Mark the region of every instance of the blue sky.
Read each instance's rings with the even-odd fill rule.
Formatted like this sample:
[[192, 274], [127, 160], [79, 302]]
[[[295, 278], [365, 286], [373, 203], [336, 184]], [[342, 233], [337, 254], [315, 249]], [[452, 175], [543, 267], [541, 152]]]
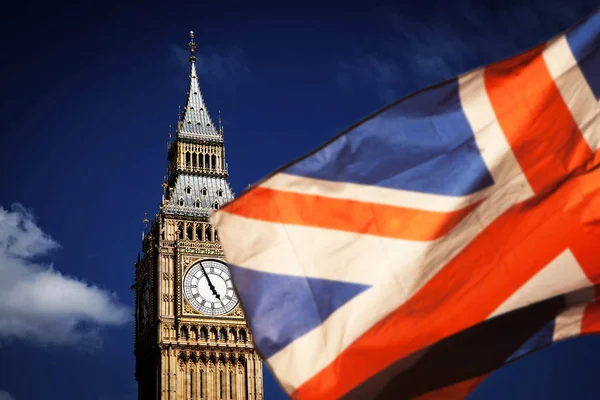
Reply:
[[[342, 129], [397, 98], [419, 88], [529, 48], [569, 27], [597, 7], [594, 0], [571, 0], [569, 6], [562, 0], [447, 1], [423, 0], [416, 2], [302, 2], [286, 4], [259, 2], [183, 2], [167, 6], [163, 3], [92, 2], [66, 5], [31, 2], [4, 6], [0, 28], [3, 56], [0, 86], [3, 99], [0, 168], [4, 171], [0, 203], [0, 400], [57, 399], [127, 400], [136, 398], [133, 349], [133, 265], [140, 246], [143, 214], [157, 212], [165, 166], [169, 124], [176, 124], [178, 105], [184, 105], [188, 74], [185, 48], [189, 29], [197, 32], [199, 81], [213, 118], [222, 109], [231, 182], [236, 194], [278, 167], [316, 147]], [[474, 392], [472, 399], [597, 398], [593, 391], [600, 368], [595, 360], [600, 352], [600, 338], [582, 338], [544, 350], [495, 373]], [[267, 400], [286, 398], [268, 373], [264, 388]]]

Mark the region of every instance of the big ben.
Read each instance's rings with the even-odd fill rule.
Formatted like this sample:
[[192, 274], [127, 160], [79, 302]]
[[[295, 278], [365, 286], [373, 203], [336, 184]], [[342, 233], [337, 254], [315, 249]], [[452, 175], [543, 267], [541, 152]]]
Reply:
[[163, 184], [164, 191], [159, 211], [144, 233], [142, 244], [142, 255], [135, 264], [135, 290], [136, 312], [135, 336], [136, 376], [139, 399], [200, 400], [259, 400], [263, 398], [261, 361], [253, 346], [250, 332], [237, 298], [236, 293], [218, 238], [218, 233], [210, 223], [208, 218], [211, 211], [232, 200], [234, 196], [228, 181], [228, 171], [221, 123], [214, 124], [201, 93], [196, 68], [196, 46], [192, 31], [189, 49], [190, 74], [186, 105], [179, 117], [176, 134], [168, 149], [168, 171]]

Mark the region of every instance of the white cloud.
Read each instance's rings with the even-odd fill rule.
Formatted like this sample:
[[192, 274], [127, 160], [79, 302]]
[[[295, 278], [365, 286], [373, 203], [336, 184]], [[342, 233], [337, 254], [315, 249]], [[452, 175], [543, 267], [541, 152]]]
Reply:
[[3, 390], [0, 389], [0, 400], [15, 400], [15, 398], [7, 392]]
[[100, 342], [99, 329], [106, 325], [120, 325], [128, 322], [131, 314], [130, 309], [118, 301], [115, 294], [87, 283], [80, 279], [62, 274], [53, 268], [52, 264], [42, 261], [42, 257], [59, 248], [59, 244], [37, 226], [32, 213], [19, 204], [14, 204], [9, 211], [0, 206], [0, 340], [9, 340], [14, 338], [30, 340], [43, 344], [98, 346]]

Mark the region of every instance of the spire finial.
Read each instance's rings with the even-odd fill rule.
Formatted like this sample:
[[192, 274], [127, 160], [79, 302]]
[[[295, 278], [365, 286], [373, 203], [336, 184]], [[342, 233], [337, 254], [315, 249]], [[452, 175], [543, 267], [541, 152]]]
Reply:
[[142, 221], [142, 222], [144, 225], [144, 231], [148, 230], [147, 229], [147, 226], [149, 221], [147, 217], [147, 213], [144, 213], [144, 217]]
[[188, 45], [188, 48], [190, 52], [189, 58], [188, 58], [191, 63], [194, 63], [196, 60], [197, 59], [195, 55], [196, 44], [194, 41], [194, 32], [192, 31], [190, 31], [190, 41]]
[[223, 132], [222, 119], [221, 114], [221, 110], [219, 110], [218, 113], [219, 130], [219, 132], [222, 136]]

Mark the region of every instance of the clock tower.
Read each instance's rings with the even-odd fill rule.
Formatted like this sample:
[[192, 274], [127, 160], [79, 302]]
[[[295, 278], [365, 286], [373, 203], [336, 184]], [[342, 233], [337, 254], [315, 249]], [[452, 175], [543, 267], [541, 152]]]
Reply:
[[218, 233], [208, 221], [209, 213], [235, 197], [229, 185], [222, 126], [219, 118], [217, 127], [211, 118], [200, 90], [196, 68], [194, 34], [190, 32], [190, 80], [185, 109], [180, 114], [175, 137], [168, 147], [168, 165], [163, 187], [164, 191], [160, 208], [152, 222], [144, 218], [146, 226], [142, 242], [143, 257], [139, 257], [135, 265], [135, 292], [136, 312], [135, 335], [136, 376], [139, 400], [161, 399], [180, 400], [263, 400], [262, 363], [251, 341], [252, 336], [237, 298], [218, 238]]

